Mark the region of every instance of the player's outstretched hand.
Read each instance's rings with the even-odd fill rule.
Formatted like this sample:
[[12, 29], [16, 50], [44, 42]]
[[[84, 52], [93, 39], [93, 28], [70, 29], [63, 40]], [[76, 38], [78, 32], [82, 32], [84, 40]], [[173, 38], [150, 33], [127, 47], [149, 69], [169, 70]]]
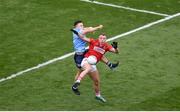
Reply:
[[113, 48], [117, 49], [118, 45], [118, 42], [114, 42], [111, 44]]
[[101, 29], [103, 28], [103, 25], [100, 25], [98, 26], [100, 30]]
[[70, 32], [71, 30], [74, 34], [78, 35], [78, 32], [73, 29], [70, 29]]

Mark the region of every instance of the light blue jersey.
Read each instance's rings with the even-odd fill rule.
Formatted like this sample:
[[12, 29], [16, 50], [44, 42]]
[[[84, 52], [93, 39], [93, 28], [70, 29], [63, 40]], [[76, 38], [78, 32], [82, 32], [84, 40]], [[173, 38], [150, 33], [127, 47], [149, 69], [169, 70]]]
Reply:
[[[79, 37], [75, 34], [73, 32], [73, 43], [75, 52], [85, 52], [86, 48], [85, 50], [86, 44], [88, 42], [86, 42]], [[73, 29], [77, 31], [77, 32], [82, 34], [82, 29], [78, 28]]]

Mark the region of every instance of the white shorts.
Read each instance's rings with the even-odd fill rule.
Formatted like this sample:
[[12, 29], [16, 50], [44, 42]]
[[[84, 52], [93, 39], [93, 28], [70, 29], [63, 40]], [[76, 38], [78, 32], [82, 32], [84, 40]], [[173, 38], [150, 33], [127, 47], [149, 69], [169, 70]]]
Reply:
[[[88, 63], [87, 58], [84, 58], [81, 63], [81, 66], [84, 70], [83, 65], [86, 63]], [[91, 69], [90, 72], [93, 72], [97, 70], [96, 65], [91, 65]]]

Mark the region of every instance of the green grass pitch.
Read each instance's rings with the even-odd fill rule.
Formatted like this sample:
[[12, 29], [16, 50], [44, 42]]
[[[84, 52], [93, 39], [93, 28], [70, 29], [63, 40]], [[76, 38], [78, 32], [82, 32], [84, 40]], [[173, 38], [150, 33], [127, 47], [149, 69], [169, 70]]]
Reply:
[[[0, 111], [13, 110], [23, 110], [27, 111], [36, 110], [71, 110], [75, 111], [82, 110], [92, 110], [96, 111], [101, 110], [115, 111], [113, 110], [160, 110], [180, 110], [180, 49], [180, 16], [137, 32], [116, 40], [119, 44], [120, 54], [116, 55], [109, 53], [105, 54], [111, 61], [118, 60], [122, 63], [118, 68], [113, 71], [100, 62], [97, 66], [99, 70], [101, 79], [101, 91], [103, 96], [107, 99], [107, 103], [102, 103], [95, 100], [92, 86], [92, 82], [88, 76], [82, 81], [80, 88], [82, 95], [78, 96], [74, 95], [71, 89], [76, 71], [72, 56], [39, 69], [29, 72], [10, 80], [5, 81], [0, 83]], [[104, 24], [104, 29], [93, 34], [87, 35], [97, 38], [98, 34], [105, 32], [109, 38], [139, 27], [154, 21], [165, 18], [161, 16], [137, 12], [121, 9], [82, 2], [78, 0], [0, 0], [0, 79], [9, 76], [14, 73], [21, 71], [73, 51], [72, 42], [72, 35], [69, 30], [72, 26], [74, 21], [78, 19], [83, 20], [86, 26], [94, 26], [100, 24]], [[180, 12], [180, 0], [133, 0], [98, 0], [104, 2], [163, 13], [171, 15]]]

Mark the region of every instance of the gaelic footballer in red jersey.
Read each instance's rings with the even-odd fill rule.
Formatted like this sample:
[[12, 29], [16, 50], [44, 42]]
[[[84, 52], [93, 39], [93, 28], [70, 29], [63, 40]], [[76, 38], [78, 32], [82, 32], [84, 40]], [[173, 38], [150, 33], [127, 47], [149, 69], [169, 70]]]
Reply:
[[86, 38], [86, 37], [82, 35], [77, 33], [84, 41], [89, 42], [89, 49], [87, 53], [85, 54], [85, 58], [83, 60], [81, 64], [81, 66], [83, 69], [83, 70], [80, 74], [75, 82], [72, 87], [74, 92], [79, 92], [78, 87], [79, 86], [81, 81], [86, 75], [86, 74], [90, 73], [94, 73], [95, 74], [91, 76], [91, 77], [95, 83], [95, 87], [93, 88], [95, 88], [96, 98], [97, 99], [103, 102], [106, 102], [106, 100], [101, 96], [100, 91], [100, 85], [99, 72], [98, 74], [96, 66], [95, 64], [91, 64], [88, 62], [88, 58], [93, 56], [94, 57], [95, 57], [97, 61], [96, 60], [96, 65], [99, 62], [104, 54], [109, 51], [109, 52], [118, 53], [117, 43], [114, 43], [113, 46], [109, 45], [106, 41], [106, 35], [102, 34], [100, 35], [98, 39]]
[[81, 39], [83, 39], [88, 42], [89, 42], [89, 49], [87, 53], [85, 54], [85, 58], [83, 60], [81, 64], [81, 66], [84, 70], [81, 73], [78, 78], [78, 81], [82, 81], [80, 80], [89, 72], [94, 71], [96, 70], [96, 66], [94, 65], [92, 65], [87, 61], [89, 56], [95, 56], [97, 60], [96, 64], [97, 63], [101, 60], [101, 59], [104, 54], [108, 51], [111, 52], [118, 53], [118, 49], [113, 48], [111, 45], [106, 42], [106, 35], [102, 34], [101, 34], [98, 39], [88, 38], [84, 37]]

